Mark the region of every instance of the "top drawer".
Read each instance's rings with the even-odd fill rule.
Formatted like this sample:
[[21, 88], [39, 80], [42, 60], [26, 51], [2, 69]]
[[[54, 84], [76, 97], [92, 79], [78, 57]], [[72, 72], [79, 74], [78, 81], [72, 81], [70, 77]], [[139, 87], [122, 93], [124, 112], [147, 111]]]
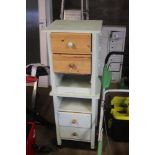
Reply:
[[58, 53], [75, 54], [90, 54], [91, 50], [91, 34], [89, 33], [51, 33], [51, 48], [53, 53]]

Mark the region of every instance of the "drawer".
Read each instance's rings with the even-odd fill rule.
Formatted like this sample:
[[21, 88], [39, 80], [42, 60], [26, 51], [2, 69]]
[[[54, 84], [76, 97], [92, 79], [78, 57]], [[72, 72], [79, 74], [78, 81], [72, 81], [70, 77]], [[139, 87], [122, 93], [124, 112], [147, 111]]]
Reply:
[[68, 127], [60, 127], [60, 137], [63, 139], [78, 140], [86, 141], [90, 141], [90, 136], [91, 130], [89, 129], [80, 128]]
[[58, 117], [59, 121], [59, 125], [62, 126], [68, 126], [75, 127], [90, 128], [91, 126], [91, 114], [76, 113], [64, 112], [59, 112]]
[[51, 33], [51, 48], [53, 53], [58, 53], [75, 54], [90, 54], [91, 50], [91, 34], [87, 33]]
[[59, 73], [64, 73], [69, 74], [67, 73], [80, 74], [91, 74], [91, 55], [73, 55], [57, 54], [53, 54], [53, 68], [54, 72]]

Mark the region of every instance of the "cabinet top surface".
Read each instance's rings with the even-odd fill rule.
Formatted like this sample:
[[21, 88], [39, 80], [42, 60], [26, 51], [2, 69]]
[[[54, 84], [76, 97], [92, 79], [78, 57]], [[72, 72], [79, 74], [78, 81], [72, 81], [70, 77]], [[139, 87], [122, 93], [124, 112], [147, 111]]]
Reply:
[[78, 32], [85, 33], [83, 32], [93, 33], [97, 33], [101, 32], [102, 26], [102, 20], [75, 20], [77, 21], [69, 20], [56, 20], [48, 26], [45, 30], [47, 32]]

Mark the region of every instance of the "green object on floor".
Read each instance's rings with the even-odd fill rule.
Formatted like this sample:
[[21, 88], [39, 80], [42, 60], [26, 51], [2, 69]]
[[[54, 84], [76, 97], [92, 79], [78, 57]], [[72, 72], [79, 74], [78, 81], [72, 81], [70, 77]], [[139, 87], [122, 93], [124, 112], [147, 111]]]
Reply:
[[102, 141], [101, 140], [98, 144], [98, 146], [97, 155], [102, 155], [102, 151], [103, 147]]
[[112, 78], [112, 74], [109, 70], [107, 65], [106, 63], [103, 70], [102, 81], [102, 87], [106, 89], [108, 89], [110, 87], [110, 83]]

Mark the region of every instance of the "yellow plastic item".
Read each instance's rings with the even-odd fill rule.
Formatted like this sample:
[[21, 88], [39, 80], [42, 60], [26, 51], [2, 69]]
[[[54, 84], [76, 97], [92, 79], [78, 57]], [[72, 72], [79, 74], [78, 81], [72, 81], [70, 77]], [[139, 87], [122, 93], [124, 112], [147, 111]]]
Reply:
[[123, 97], [117, 96], [113, 98], [111, 102], [111, 106], [112, 105], [115, 107], [111, 109], [111, 113], [115, 119], [120, 120], [129, 120], [129, 97]]

